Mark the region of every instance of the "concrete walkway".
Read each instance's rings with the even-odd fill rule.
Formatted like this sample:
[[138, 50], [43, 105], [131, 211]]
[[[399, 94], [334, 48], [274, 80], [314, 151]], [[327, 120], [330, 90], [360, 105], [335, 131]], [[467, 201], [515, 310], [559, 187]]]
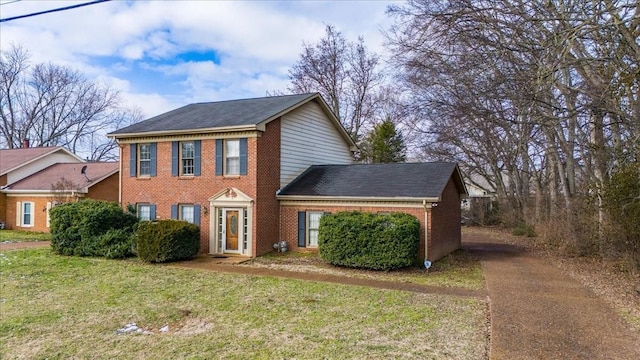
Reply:
[[608, 305], [583, 285], [562, 273], [558, 267], [515, 246], [503, 243], [485, 235], [465, 234], [464, 247], [480, 256], [489, 294], [491, 318], [491, 359], [627, 359], [631, 360], [640, 359], [640, 337], [629, 329], [618, 314]]

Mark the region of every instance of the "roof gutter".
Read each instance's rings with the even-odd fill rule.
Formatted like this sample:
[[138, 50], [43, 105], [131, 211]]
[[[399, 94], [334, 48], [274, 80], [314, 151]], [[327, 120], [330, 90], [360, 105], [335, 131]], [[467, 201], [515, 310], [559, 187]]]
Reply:
[[114, 139], [141, 137], [146, 137], [165, 136], [169, 135], [173, 136], [198, 134], [203, 133], [217, 133], [243, 131], [260, 130], [258, 125], [243, 125], [241, 126], [233, 126], [209, 128], [203, 128], [183, 130], [168, 130], [144, 132], [128, 133], [116, 133], [118, 134], [111, 133], [107, 134], [107, 137]]
[[50, 195], [54, 196], [67, 193], [87, 193], [87, 187], [76, 189], [71, 189], [59, 191], [60, 190], [51, 191], [53, 190], [14, 190], [5, 188], [0, 191], [1, 192], [9, 195], [13, 194], [15, 195], [24, 194], [28, 195], [32, 194], [41, 195]]
[[426, 197], [428, 198], [420, 197], [378, 197], [374, 196], [366, 197], [342, 196], [322, 196], [300, 195], [276, 195], [277, 200], [304, 201], [351, 201], [374, 202], [401, 202], [432, 203], [441, 201], [439, 197]]

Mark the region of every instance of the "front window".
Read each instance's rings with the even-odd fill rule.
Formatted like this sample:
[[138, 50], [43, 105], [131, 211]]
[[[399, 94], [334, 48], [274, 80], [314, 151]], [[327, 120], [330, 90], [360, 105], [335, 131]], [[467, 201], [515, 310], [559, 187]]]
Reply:
[[190, 223], [195, 223], [195, 217], [194, 206], [192, 205], [181, 205], [180, 208], [180, 212], [179, 217], [180, 215], [180, 220], [186, 221]]
[[137, 213], [138, 217], [141, 221], [150, 221], [151, 219], [151, 205], [147, 204], [140, 204], [142, 205], [138, 205]]
[[25, 226], [33, 226], [33, 203], [31, 202], [24, 202], [23, 204], [22, 219], [22, 225]]
[[181, 142], [181, 175], [194, 175], [195, 146], [193, 141], [188, 142]]
[[139, 144], [139, 176], [151, 176], [151, 144]]
[[225, 140], [225, 175], [240, 175], [240, 140]]
[[307, 227], [308, 231], [307, 236], [308, 247], [318, 247], [318, 236], [320, 223], [320, 219], [324, 213], [320, 212], [308, 212], [307, 215], [308, 224]]

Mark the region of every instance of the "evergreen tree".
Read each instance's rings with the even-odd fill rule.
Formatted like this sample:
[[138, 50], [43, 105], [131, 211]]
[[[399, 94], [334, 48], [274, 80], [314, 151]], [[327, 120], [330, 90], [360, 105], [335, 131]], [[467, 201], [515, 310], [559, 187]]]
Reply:
[[362, 145], [359, 160], [363, 162], [374, 163], [385, 163], [404, 162], [406, 159], [406, 146], [402, 134], [397, 132], [395, 125], [389, 118], [374, 127], [369, 133]]

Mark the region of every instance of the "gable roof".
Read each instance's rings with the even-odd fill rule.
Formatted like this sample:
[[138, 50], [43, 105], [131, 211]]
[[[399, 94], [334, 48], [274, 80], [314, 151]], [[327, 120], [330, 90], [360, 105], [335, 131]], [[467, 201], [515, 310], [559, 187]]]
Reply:
[[[57, 163], [16, 182], [6, 187], [3, 191], [8, 192], [16, 191], [23, 192], [33, 191], [38, 192], [48, 192], [52, 190], [52, 186], [63, 178], [76, 185], [74, 190], [83, 191], [98, 183], [109, 176], [119, 172], [119, 162], [89, 162], [87, 163]], [[85, 165], [87, 178], [80, 172]]]
[[350, 144], [354, 145], [347, 133], [323, 100], [319, 93], [301, 94], [266, 97], [190, 104], [123, 128], [108, 134], [109, 137], [117, 138], [174, 134], [181, 134], [199, 132], [235, 131], [256, 129], [264, 132], [264, 126], [269, 122], [301, 106], [310, 101], [314, 101], [322, 107], [323, 111]]
[[76, 158], [81, 162], [83, 160], [63, 147], [57, 146], [55, 147], [33, 147], [27, 148], [5, 149], [0, 149], [0, 176], [1, 176], [25, 165], [56, 152], [63, 152]]
[[438, 201], [449, 180], [452, 176], [460, 194], [467, 194], [457, 164], [446, 162], [433, 162], [429, 163], [399, 163], [377, 164], [325, 165], [313, 165], [279, 192], [278, 197], [327, 197], [405, 199], [426, 199], [432, 201]]

